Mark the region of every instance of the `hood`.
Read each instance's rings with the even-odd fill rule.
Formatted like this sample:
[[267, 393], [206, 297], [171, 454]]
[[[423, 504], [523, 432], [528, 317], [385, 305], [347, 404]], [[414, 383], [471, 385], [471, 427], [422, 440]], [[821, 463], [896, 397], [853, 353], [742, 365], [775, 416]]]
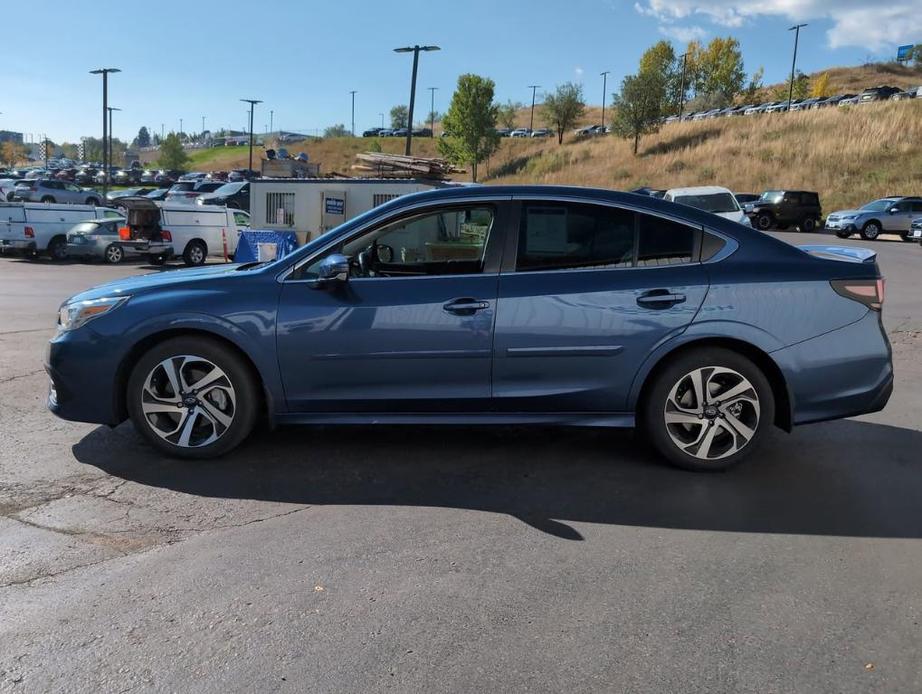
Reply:
[[[129, 295], [135, 295], [171, 286], [202, 282], [234, 274], [240, 266], [239, 264], [224, 264], [215, 266], [155, 272], [143, 275], [124, 278], [93, 287], [72, 297], [67, 301], [80, 301], [114, 296]], [[242, 276], [248, 273], [241, 273]]]
[[863, 214], [863, 210], [853, 209], [847, 209], [845, 210], [840, 210], [832, 212], [829, 216], [837, 216], [839, 217], [849, 215], [858, 215]]

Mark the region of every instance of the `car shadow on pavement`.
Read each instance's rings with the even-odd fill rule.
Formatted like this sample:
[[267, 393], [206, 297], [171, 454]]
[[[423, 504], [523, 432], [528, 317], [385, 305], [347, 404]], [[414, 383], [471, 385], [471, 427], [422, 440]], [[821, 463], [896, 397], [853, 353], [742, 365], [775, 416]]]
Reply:
[[629, 432], [614, 430], [510, 427], [295, 427], [258, 433], [237, 451], [219, 460], [199, 462], [164, 458], [144, 443], [129, 423], [114, 430], [99, 427], [72, 447], [77, 461], [139, 484], [213, 498], [265, 500], [313, 505], [387, 505], [459, 508], [509, 514], [542, 531], [565, 539], [582, 540], [582, 535], [567, 522], [592, 523], [714, 531], [906, 538], [922, 538], [922, 432], [855, 420], [846, 420], [796, 429], [793, 434], [773, 433], [760, 453], [737, 468], [721, 474], [695, 474], [666, 466]]

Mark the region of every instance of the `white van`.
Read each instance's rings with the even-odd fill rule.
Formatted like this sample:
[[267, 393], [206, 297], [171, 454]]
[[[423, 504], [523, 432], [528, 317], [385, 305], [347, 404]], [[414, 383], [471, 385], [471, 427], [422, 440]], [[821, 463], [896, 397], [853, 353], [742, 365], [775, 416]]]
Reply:
[[56, 260], [64, 259], [67, 254], [67, 232], [76, 224], [85, 220], [114, 218], [120, 216], [118, 212], [108, 208], [85, 205], [60, 204], [56, 203], [0, 202], [0, 249], [24, 251], [28, 253], [46, 253]]
[[750, 226], [749, 219], [730, 190], [719, 186], [700, 186], [698, 187], [676, 188], [668, 190], [664, 195], [664, 199], [703, 210], [745, 225]]
[[203, 206], [174, 203], [154, 204], [149, 200], [136, 198], [122, 198], [112, 203], [127, 217], [129, 229], [121, 245], [148, 255], [153, 263], [159, 264], [174, 256], [180, 256], [187, 265], [202, 265], [208, 257], [231, 258], [235, 253], [240, 233], [248, 229], [250, 224], [249, 214], [243, 211], [219, 206]]

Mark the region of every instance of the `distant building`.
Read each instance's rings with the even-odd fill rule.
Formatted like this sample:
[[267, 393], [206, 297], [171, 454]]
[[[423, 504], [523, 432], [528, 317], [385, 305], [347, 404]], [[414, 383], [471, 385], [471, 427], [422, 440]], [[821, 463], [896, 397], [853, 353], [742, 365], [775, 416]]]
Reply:
[[11, 142], [18, 144], [23, 144], [23, 134], [18, 132], [8, 131], [4, 130], [0, 130], [0, 143]]

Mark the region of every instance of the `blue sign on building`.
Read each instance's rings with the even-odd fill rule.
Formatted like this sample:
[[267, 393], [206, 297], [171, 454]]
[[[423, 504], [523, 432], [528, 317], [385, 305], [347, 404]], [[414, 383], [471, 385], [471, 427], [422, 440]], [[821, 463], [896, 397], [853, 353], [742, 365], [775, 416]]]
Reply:
[[899, 46], [897, 49], [897, 61], [907, 61], [911, 59], [912, 50], [915, 46], [911, 44], [909, 45]]
[[327, 197], [325, 200], [325, 214], [334, 215], [339, 215], [341, 216], [345, 214], [345, 200], [342, 198], [337, 198]]

